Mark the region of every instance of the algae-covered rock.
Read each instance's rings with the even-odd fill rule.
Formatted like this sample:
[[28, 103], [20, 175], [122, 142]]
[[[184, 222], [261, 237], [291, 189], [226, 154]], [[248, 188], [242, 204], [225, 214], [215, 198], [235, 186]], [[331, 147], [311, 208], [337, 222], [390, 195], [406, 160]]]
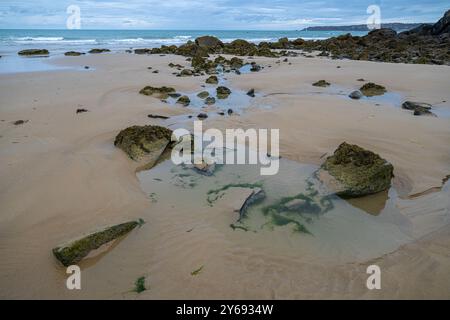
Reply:
[[199, 93], [198, 92], [197, 96], [202, 99], [204, 99], [208, 97], [209, 97], [209, 92], [205, 91], [203, 91]]
[[320, 87], [325, 87], [330, 86], [330, 83], [325, 80], [320, 80], [312, 84], [313, 86]]
[[64, 55], [67, 56], [77, 56], [84, 55], [84, 53], [75, 51], [67, 51], [69, 52], [65, 52]]
[[91, 54], [97, 54], [101, 53], [110, 52], [110, 50], [108, 49], [101, 49], [96, 48], [92, 49], [88, 52]]
[[203, 36], [195, 39], [195, 44], [201, 48], [202, 48], [214, 53], [221, 49], [224, 45], [219, 39], [213, 36]]
[[420, 102], [407, 101], [402, 104], [402, 108], [408, 110], [412, 110], [414, 115], [416, 116], [425, 115], [429, 115], [433, 116], [434, 114], [431, 112], [432, 106], [431, 104]]
[[213, 97], [207, 97], [205, 100], [205, 104], [208, 105], [214, 105], [216, 103], [216, 99]]
[[213, 75], [211, 76], [208, 78], [207, 78], [205, 82], [208, 84], [218, 84], [218, 80], [217, 76]]
[[189, 97], [185, 95], [186, 96], [181, 96], [177, 101], [176, 103], [185, 106], [185, 107], [189, 105], [190, 103], [191, 102]]
[[224, 86], [219, 86], [221, 87], [216, 88], [217, 97], [220, 99], [226, 99], [231, 94], [231, 90], [228, 88]]
[[116, 136], [114, 144], [117, 147], [123, 150], [132, 159], [140, 162], [144, 164], [146, 168], [153, 167], [163, 152], [168, 146], [170, 144], [172, 132], [171, 130], [163, 127], [147, 125], [148, 126], [133, 126], [123, 130]]
[[252, 63], [251, 66], [250, 71], [253, 72], [259, 72], [262, 68], [261, 66], [255, 63]]
[[66, 244], [57, 247], [52, 250], [55, 257], [65, 266], [69, 266], [77, 263], [87, 256], [91, 251], [99, 248], [103, 245], [108, 243], [128, 233], [141, 224], [137, 220], [128, 222], [109, 227], [72, 241]]
[[365, 96], [370, 97], [380, 95], [384, 95], [382, 94], [386, 93], [386, 88], [380, 85], [370, 82], [368, 83], [363, 85], [360, 89], [360, 90]]
[[373, 152], [364, 149], [356, 145], [351, 145], [345, 142], [338, 147], [333, 156], [329, 157], [322, 166], [318, 176], [323, 181], [339, 196], [348, 198], [359, 197], [380, 192], [390, 188], [393, 175], [393, 165]]
[[23, 55], [27, 56], [36, 55], [49, 55], [49, 51], [46, 49], [25, 49], [27, 50], [22, 50], [18, 52], [18, 55]]
[[193, 71], [189, 69], [184, 69], [180, 72], [180, 76], [185, 77], [191, 76], [193, 75]]
[[142, 89], [141, 89], [139, 93], [144, 95], [151, 96], [153, 95], [157, 97], [162, 99], [166, 99], [171, 94], [177, 93], [176, 92], [175, 88], [163, 86], [164, 87], [157, 87], [147, 86]]

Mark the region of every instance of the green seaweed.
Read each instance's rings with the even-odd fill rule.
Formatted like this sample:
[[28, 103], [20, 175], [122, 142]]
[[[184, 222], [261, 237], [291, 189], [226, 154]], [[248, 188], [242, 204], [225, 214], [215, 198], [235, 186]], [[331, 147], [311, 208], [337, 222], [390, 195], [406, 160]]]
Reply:
[[198, 275], [203, 269], [204, 266], [202, 265], [201, 267], [191, 272], [191, 275], [194, 276]]
[[294, 224], [294, 228], [293, 231], [296, 232], [308, 234], [312, 235], [312, 234], [304, 225], [297, 221], [293, 219], [277, 214], [273, 214], [271, 219], [271, 223], [274, 225], [279, 226], [285, 226], [290, 224]]
[[139, 294], [140, 293], [148, 289], [145, 286], [145, 277], [143, 276], [141, 277], [139, 277], [135, 282], [135, 287], [133, 291]]
[[[262, 190], [262, 185], [261, 181], [256, 183], [242, 183], [230, 184], [226, 185], [221, 188], [207, 191], [207, 201], [209, 205], [212, 205], [219, 197], [219, 193], [227, 190], [231, 188], [248, 188], [252, 189], [257, 188], [261, 188]], [[210, 196], [216, 194], [217, 196], [211, 200]]]

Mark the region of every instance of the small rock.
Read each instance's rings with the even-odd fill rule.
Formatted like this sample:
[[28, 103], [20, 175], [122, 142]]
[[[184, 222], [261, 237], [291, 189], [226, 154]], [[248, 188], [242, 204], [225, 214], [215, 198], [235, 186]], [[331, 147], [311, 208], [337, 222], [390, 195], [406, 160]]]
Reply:
[[199, 93], [198, 92], [197, 96], [202, 99], [204, 99], [208, 97], [209, 97], [209, 92], [205, 91], [203, 91]]
[[221, 86], [216, 89], [217, 97], [220, 99], [226, 99], [231, 94], [231, 90], [228, 88], [224, 86]]
[[320, 87], [325, 87], [330, 86], [330, 83], [325, 80], [320, 80], [312, 84], [313, 86]]
[[187, 96], [181, 96], [177, 101], [176, 103], [179, 104], [181, 104], [186, 107], [189, 106], [190, 102], [191, 102], [189, 97]]
[[207, 117], [209, 116], [205, 113], [202, 113], [198, 114], [197, 118], [201, 120], [209, 118]]
[[232, 109], [228, 109], [227, 111], [228, 115], [230, 115], [234, 113]]
[[247, 93], [247, 95], [251, 97], [255, 97], [255, 89], [251, 88], [253, 89], [250, 89]]
[[218, 84], [218, 80], [217, 76], [212, 75], [213, 76], [209, 76], [211, 77], [207, 78], [205, 82], [208, 84]]
[[363, 85], [360, 89], [360, 90], [365, 96], [370, 97], [380, 95], [384, 95], [382, 94], [386, 93], [386, 88], [383, 86], [370, 82], [368, 83]]
[[80, 108], [76, 110], [76, 112], [77, 114], [82, 113], [88, 112], [88, 110], [83, 108]]
[[18, 120], [12, 123], [15, 125], [20, 125], [24, 124], [28, 122], [28, 120]]
[[211, 105], [215, 104], [216, 100], [214, 97], [207, 97], [205, 100], [205, 104], [207, 105]]
[[357, 100], [362, 98], [363, 96], [363, 95], [359, 90], [355, 90], [357, 91], [352, 91], [354, 92], [350, 93], [349, 97], [352, 99], [353, 99]]
[[154, 119], [161, 119], [165, 120], [170, 118], [171, 117], [158, 115], [150, 114], [149, 113], [148, 117]]

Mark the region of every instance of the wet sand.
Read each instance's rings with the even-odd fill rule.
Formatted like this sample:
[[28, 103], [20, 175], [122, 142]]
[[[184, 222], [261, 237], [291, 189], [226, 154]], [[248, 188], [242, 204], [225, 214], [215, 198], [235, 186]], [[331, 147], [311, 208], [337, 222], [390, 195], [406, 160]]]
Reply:
[[[231, 87], [245, 91], [255, 88], [258, 95], [248, 108], [239, 111], [239, 115], [213, 117], [204, 122], [204, 127], [231, 128], [280, 128], [281, 155], [287, 159], [316, 166], [343, 141], [357, 144], [378, 153], [393, 164], [395, 169], [394, 190], [398, 196], [396, 204], [411, 241], [370, 260], [332, 261], [274, 252], [255, 235], [235, 232], [238, 242], [230, 238], [230, 230], [219, 227], [229, 211], [225, 205], [193, 212], [161, 201], [155, 202], [145, 193], [135, 172], [136, 164], [113, 145], [114, 138], [121, 129], [131, 125], [156, 124], [190, 128], [186, 114], [196, 115], [200, 110], [168, 105], [156, 99], [137, 94], [144, 85], [171, 86], [182, 92], [200, 92], [206, 77], [175, 77], [167, 64], [171, 62], [189, 66], [183, 56], [142, 56], [123, 54], [102, 55], [55, 59], [51, 63], [77, 68], [73, 70], [0, 75], [0, 263], [0, 298], [123, 298], [135, 299], [198, 298], [450, 298], [450, 241], [448, 185], [438, 192], [425, 192], [438, 190], [449, 173], [450, 119], [445, 117], [415, 117], [390, 101], [352, 100], [339, 91], [349, 93], [363, 84], [356, 79], [362, 78], [382, 85], [407, 100], [430, 102], [445, 110], [450, 109], [450, 74], [447, 66], [408, 65], [320, 59], [288, 58], [292, 65], [275, 63], [276, 59], [258, 58], [253, 59], [267, 68], [258, 73], [226, 75]], [[52, 256], [51, 249], [64, 241], [102, 226], [145, 217], [146, 224], [117, 243], [98, 259], [82, 262], [82, 291], [68, 291], [65, 286], [66, 272]], [[369, 291], [365, 286], [367, 265], [377, 263], [382, 269], [382, 291]], [[148, 290], [138, 295], [132, 291], [135, 280], [145, 275]], [[311, 83], [324, 78], [339, 89], [312, 87]], [[170, 115], [168, 120], [148, 119], [147, 114]], [[12, 122], [20, 119], [29, 121], [16, 127]], [[76, 114], [77, 108], [87, 108], [89, 112]], [[194, 277], [190, 273], [202, 266], [202, 271]], [[95, 70], [79, 70], [85, 64]], [[407, 198], [422, 192], [423, 196]]]

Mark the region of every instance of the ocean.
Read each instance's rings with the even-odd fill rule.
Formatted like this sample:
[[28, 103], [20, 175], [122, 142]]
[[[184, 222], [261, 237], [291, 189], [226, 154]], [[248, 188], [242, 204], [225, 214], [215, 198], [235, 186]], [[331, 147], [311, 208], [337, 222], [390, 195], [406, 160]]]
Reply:
[[[17, 56], [17, 52], [24, 49], [43, 48], [50, 50], [50, 58], [61, 55], [67, 51], [79, 51], [86, 52], [93, 48], [107, 48], [114, 52], [120, 52], [132, 48], [147, 48], [158, 47], [162, 45], [180, 45], [188, 41], [204, 35], [216, 36], [224, 42], [230, 42], [236, 39], [244, 39], [250, 42], [257, 43], [264, 41], [275, 41], [280, 38], [285, 37], [292, 39], [302, 38], [307, 39], [324, 39], [346, 33], [338, 31], [272, 31], [228, 30], [224, 31], [212, 30], [81, 30], [48, 30], [6, 29], [0, 29], [0, 73], [39, 71], [46, 69], [46, 66], [38, 61], [25, 60]], [[352, 32], [353, 35], [364, 35], [368, 32]]]

